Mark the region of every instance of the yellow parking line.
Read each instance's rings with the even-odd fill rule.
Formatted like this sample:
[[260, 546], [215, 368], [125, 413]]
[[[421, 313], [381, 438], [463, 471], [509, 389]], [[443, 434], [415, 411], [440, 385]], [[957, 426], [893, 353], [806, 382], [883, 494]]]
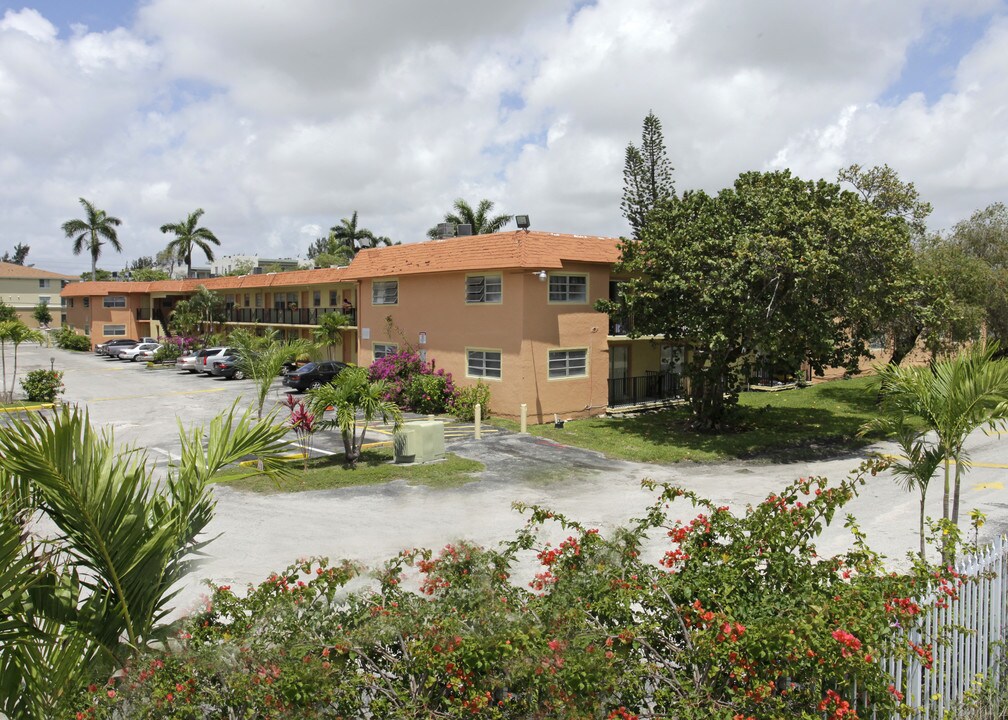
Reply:
[[368, 449], [377, 447], [390, 446], [393, 444], [393, 441], [390, 440], [386, 441], [381, 441], [366, 443], [361, 446], [361, 449]]
[[175, 392], [167, 393], [135, 395], [97, 398], [93, 398], [84, 402], [95, 402], [108, 401], [127, 400], [147, 398], [154, 398], [176, 396], [183, 396], [197, 394], [223, 392], [226, 388], [212, 388], [208, 389]]
[[988, 482], [984, 483], [980, 483], [973, 486], [973, 490], [982, 490], [987, 489], [1000, 490], [1004, 489], [1004, 484], [1001, 482]]
[[1000, 436], [1008, 434], [1008, 431], [995, 430], [988, 428], [984, 428], [984, 433], [989, 436], [996, 436], [1000, 437]]
[[[1008, 469], [1008, 464], [998, 463], [989, 463], [969, 461], [966, 464], [970, 467], [988, 468], [997, 469]], [[885, 454], [880, 457], [892, 460], [901, 459], [900, 456], [889, 454]], [[955, 460], [951, 460], [952, 465], [956, 464]]]

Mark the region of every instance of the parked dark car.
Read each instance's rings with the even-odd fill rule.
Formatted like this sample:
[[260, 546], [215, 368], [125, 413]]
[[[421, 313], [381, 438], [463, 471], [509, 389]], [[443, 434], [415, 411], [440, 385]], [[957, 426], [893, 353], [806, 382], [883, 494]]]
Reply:
[[213, 376], [222, 377], [226, 379], [232, 379], [242, 380], [245, 376], [244, 371], [238, 367], [239, 359], [236, 354], [231, 354], [216, 358], [212, 358], [213, 363], [211, 373]]
[[95, 347], [95, 353], [99, 355], [105, 355], [117, 358], [119, 351], [138, 345], [139, 341], [132, 339], [124, 339], [118, 339], [110, 340], [100, 344]]
[[310, 362], [293, 371], [286, 374], [283, 380], [283, 384], [299, 392], [309, 389], [314, 389], [330, 382], [348, 365], [338, 361], [324, 361], [318, 363]]

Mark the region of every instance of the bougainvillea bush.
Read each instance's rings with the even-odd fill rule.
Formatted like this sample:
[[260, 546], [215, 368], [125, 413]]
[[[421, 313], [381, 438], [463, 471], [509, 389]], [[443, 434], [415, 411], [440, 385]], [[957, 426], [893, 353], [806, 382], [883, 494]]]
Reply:
[[[878, 659], [931, 652], [930, 644], [909, 647], [902, 636], [923, 610], [917, 599], [922, 587], [942, 586], [942, 602], [955, 602], [959, 580], [951, 572], [919, 565], [905, 575], [887, 575], [851, 520], [852, 551], [834, 557], [818, 558], [814, 540], [864, 481], [861, 474], [832, 487], [823, 479], [805, 479], [737, 515], [677, 487], [650, 485], [658, 497], [641, 520], [608, 536], [540, 507], [520, 507], [530, 519], [512, 540], [492, 551], [459, 542], [434, 553], [410, 548], [389, 561], [365, 589], [348, 590], [360, 568], [308, 559], [239, 594], [229, 586], [213, 586], [202, 611], [188, 618], [168, 649], [138, 655], [118, 676], [84, 691], [79, 718], [343, 717], [348, 718], [659, 718], [740, 720], [769, 718], [848, 719], [898, 711], [902, 701]], [[849, 690], [855, 683], [863, 696], [854, 710]], [[543, 543], [545, 530], [563, 541]]]
[[445, 412], [452, 403], [456, 395], [456, 390], [450, 373], [446, 373], [443, 369], [435, 369], [433, 363], [423, 360], [417, 352], [404, 350], [375, 360], [370, 367], [368, 373], [371, 380], [385, 380], [389, 382], [390, 390], [387, 399], [393, 402], [401, 408], [423, 414], [437, 414]]
[[160, 340], [161, 347], [156, 350], [152, 358], [155, 362], [175, 360], [188, 352], [198, 345], [198, 338], [178, 335], [169, 337], [165, 337]]

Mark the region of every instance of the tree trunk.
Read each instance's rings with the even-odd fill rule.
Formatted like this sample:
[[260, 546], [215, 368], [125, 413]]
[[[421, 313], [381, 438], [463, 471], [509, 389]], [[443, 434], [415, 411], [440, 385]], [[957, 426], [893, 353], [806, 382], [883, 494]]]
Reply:
[[952, 514], [951, 518], [954, 525], [958, 526], [960, 498], [961, 480], [961, 465], [957, 459], [954, 480], [954, 484], [952, 510]]
[[926, 561], [925, 530], [925, 508], [926, 488], [921, 488], [921, 495], [919, 521], [919, 529], [920, 555], [922, 562]]
[[894, 346], [892, 355], [890, 359], [890, 364], [898, 366], [905, 357], [912, 351], [923, 328], [923, 325], [916, 325], [909, 330], [894, 330], [893, 334], [894, 338]]
[[9, 397], [9, 402], [13, 402], [13, 397], [16, 385], [17, 361], [18, 343], [14, 342], [12, 379]]
[[356, 465], [356, 456], [354, 452], [355, 440], [356, 433], [355, 428], [341, 430], [341, 434], [344, 446], [344, 464], [347, 469], [355, 469]]
[[6, 372], [6, 362], [5, 343], [0, 342], [0, 365], [2, 365], [2, 380], [3, 384], [2, 391], [2, 396], [5, 402], [7, 399]]

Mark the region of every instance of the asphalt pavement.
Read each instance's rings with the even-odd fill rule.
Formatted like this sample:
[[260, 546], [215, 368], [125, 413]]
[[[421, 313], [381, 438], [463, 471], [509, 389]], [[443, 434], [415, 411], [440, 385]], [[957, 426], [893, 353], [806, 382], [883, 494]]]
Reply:
[[[458, 427], [446, 439], [451, 451], [487, 465], [474, 482], [455, 488], [431, 488], [398, 481], [381, 486], [283, 494], [260, 495], [218, 486], [217, 512], [207, 531], [216, 536], [199, 571], [191, 577], [180, 598], [184, 605], [198, 597], [202, 577], [239, 586], [259, 580], [299, 558], [316, 555], [351, 559], [373, 567], [405, 547], [424, 546], [438, 548], [458, 538], [489, 545], [508, 538], [525, 520], [511, 508], [514, 501], [545, 505], [605, 531], [641, 514], [654, 496], [639, 485], [644, 478], [681, 484], [738, 511], [802, 476], [821, 475], [836, 479], [846, 476], [870, 450], [892, 449], [884, 444], [860, 453], [823, 461], [795, 463], [736, 462], [705, 465], [686, 463], [663, 466], [622, 461], [541, 438], [504, 431], [487, 433], [480, 441]], [[153, 460], [162, 460], [178, 453], [178, 426], [204, 425], [234, 402], [245, 408], [252, 399], [251, 382], [227, 381], [170, 370], [147, 371], [144, 367], [65, 351], [22, 347], [19, 357], [19, 374], [36, 367], [49, 367], [49, 358], [66, 373], [66, 401], [86, 404], [93, 423], [114, 429], [118, 440], [148, 447]], [[918, 497], [904, 492], [887, 476], [879, 474], [847, 508], [866, 531], [870, 544], [898, 566], [917, 543]], [[980, 540], [1008, 532], [1008, 458], [1004, 434], [976, 431], [967, 443], [973, 464], [963, 484], [962, 519], [975, 506], [988, 515]], [[849, 535], [838, 516], [820, 543], [821, 553], [836, 553], [849, 545]], [[928, 514], [940, 517], [941, 482], [936, 478], [929, 493]], [[267, 405], [276, 406], [287, 394], [277, 382]], [[318, 446], [339, 450], [335, 435]], [[682, 518], [693, 517], [690, 506], [682, 504]]]

